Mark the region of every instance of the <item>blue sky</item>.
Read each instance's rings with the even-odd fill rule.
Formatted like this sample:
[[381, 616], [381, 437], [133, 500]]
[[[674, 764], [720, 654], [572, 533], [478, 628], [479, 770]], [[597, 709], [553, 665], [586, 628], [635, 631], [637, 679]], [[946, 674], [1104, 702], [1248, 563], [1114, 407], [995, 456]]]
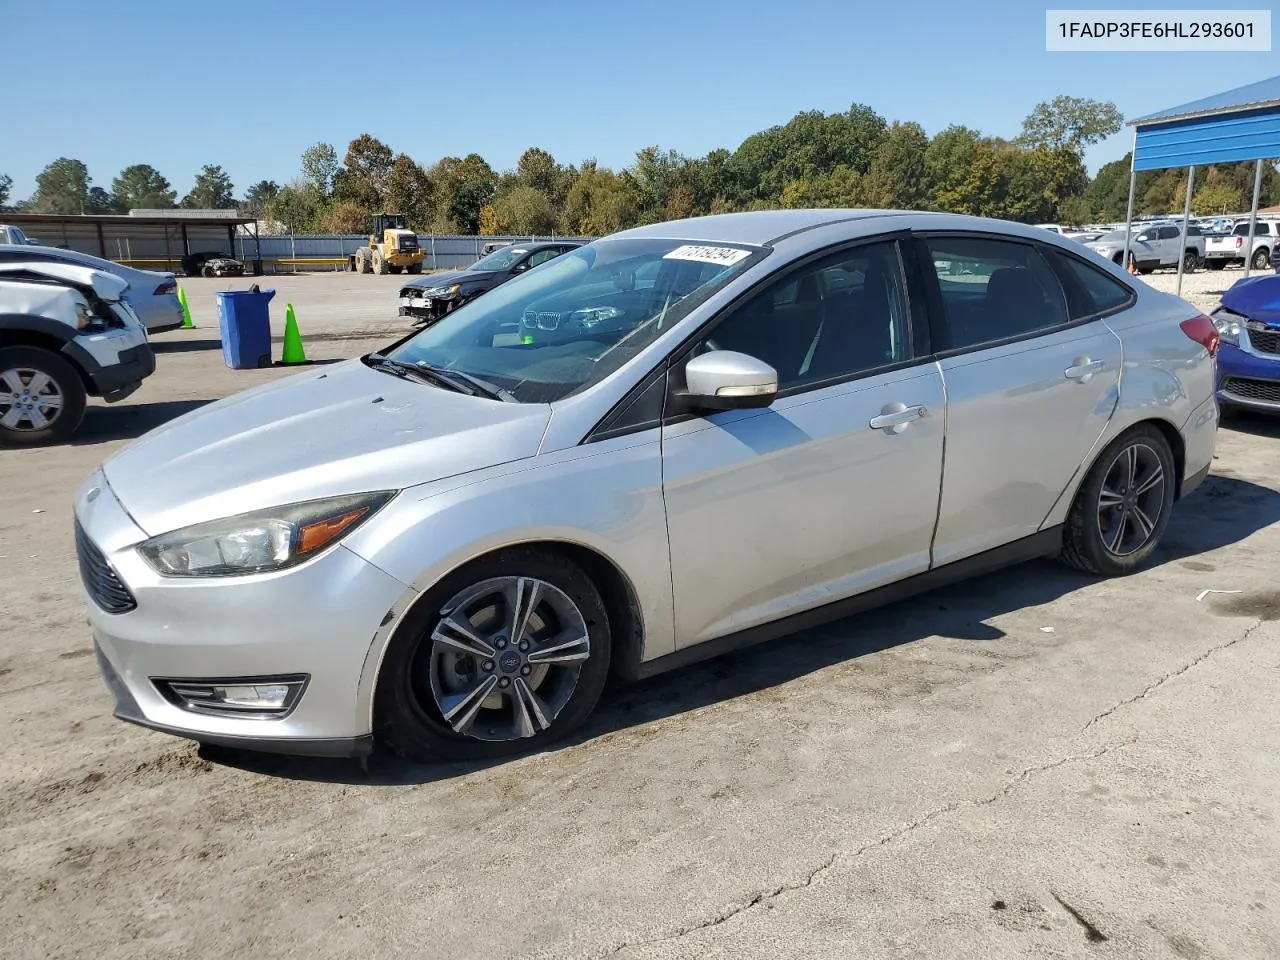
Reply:
[[[254, 4], [60, 0], [9, 4], [0, 23], [0, 61], [10, 82], [0, 125], [0, 172], [14, 177], [13, 198], [27, 197], [41, 168], [59, 155], [80, 158], [103, 188], [128, 163], [151, 162], [184, 194], [203, 163], [221, 164], [240, 192], [258, 179], [290, 180], [306, 145], [328, 140], [343, 154], [347, 141], [366, 131], [427, 165], [444, 155], [478, 152], [499, 169], [511, 167], [526, 146], [540, 145], [565, 163], [592, 157], [609, 166], [626, 166], [638, 148], [654, 143], [696, 156], [716, 147], [735, 148], [743, 138], [805, 109], [840, 110], [864, 101], [888, 119], [917, 120], [931, 135], [954, 122], [1011, 137], [1035, 103], [1061, 93], [1113, 101], [1130, 118], [1273, 75], [1280, 65], [1274, 53], [1046, 53], [1043, 28], [1046, 4], [973, 0], [731, 2], [646, 0], [633, 3], [554, 0], [446, 4], [261, 0]], [[1088, 153], [1089, 167], [1123, 155], [1132, 137], [1128, 130]], [[1124, 8], [1205, 8], [1208, 4], [1129, 2]], [[29, 78], [17, 96], [15, 77]]]

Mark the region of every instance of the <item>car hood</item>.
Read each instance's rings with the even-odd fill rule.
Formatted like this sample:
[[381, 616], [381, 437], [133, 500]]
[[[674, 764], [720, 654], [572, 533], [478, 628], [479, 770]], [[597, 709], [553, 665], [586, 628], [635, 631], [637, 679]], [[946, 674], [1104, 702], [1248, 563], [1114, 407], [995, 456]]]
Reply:
[[434, 273], [415, 278], [402, 285], [406, 288], [412, 287], [421, 288], [426, 288], [480, 280], [491, 277], [494, 272], [490, 271], [449, 271]]
[[1272, 274], [1240, 279], [1221, 296], [1221, 303], [1234, 312], [1269, 325], [1280, 325], [1280, 275]]
[[270, 383], [195, 410], [149, 433], [105, 462], [103, 469], [109, 484], [139, 527], [152, 535], [200, 522], [282, 504], [358, 492], [404, 488], [535, 455], [551, 414], [548, 405], [506, 403], [463, 394], [375, 371], [355, 360]]

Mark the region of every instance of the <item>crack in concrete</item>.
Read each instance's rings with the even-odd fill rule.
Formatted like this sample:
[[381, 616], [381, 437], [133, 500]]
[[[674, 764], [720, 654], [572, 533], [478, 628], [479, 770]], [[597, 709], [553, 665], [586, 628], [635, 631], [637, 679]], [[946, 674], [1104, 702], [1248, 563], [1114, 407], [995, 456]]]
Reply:
[[1095, 724], [1125, 706], [1146, 698], [1167, 682], [1187, 672], [1211, 656], [1246, 640], [1265, 622], [1260, 618], [1244, 631], [1239, 637], [1210, 648], [1181, 667], [1160, 677], [1136, 695], [1123, 699], [1090, 719], [1082, 728], [1082, 732], [1087, 730]]
[[1072, 763], [1096, 759], [1108, 753], [1131, 745], [1138, 741], [1135, 737], [1113, 746], [1106, 745], [1084, 754], [1070, 754], [1049, 762], [1028, 767], [1005, 783], [996, 793], [984, 798], [953, 801], [927, 812], [847, 854], [837, 850], [816, 867], [808, 871], [798, 880], [786, 882], [755, 894], [748, 900], [733, 905], [707, 920], [688, 925], [663, 936], [618, 944], [592, 960], [605, 960], [626, 950], [675, 941], [693, 933], [718, 926], [761, 905], [766, 904], [786, 893], [810, 887], [818, 877], [842, 860], [854, 861], [870, 851], [889, 844], [937, 819], [960, 809], [990, 805], [1005, 797], [1018, 786], [1039, 774]]

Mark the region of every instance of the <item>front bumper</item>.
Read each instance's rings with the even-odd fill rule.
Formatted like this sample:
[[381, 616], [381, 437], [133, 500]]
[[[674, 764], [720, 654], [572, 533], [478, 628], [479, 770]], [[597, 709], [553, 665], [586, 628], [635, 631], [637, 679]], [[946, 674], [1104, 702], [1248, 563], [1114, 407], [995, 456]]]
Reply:
[[1218, 352], [1215, 390], [1219, 405], [1280, 414], [1280, 356], [1268, 358], [1230, 343], [1223, 343]]
[[457, 306], [458, 301], [452, 298], [448, 299], [433, 298], [429, 299], [401, 297], [398, 316], [407, 316], [420, 320], [435, 322], [447, 315]]
[[[340, 545], [304, 564], [278, 573], [224, 578], [164, 578], [155, 573], [133, 548], [147, 536], [135, 525], [99, 471], [77, 493], [76, 516], [85, 533], [137, 604], [125, 613], [108, 613], [85, 588], [89, 621], [103, 676], [116, 698], [115, 715], [124, 720], [203, 742], [302, 755], [349, 756], [367, 752], [371, 742], [373, 689], [379, 658], [389, 632], [413, 594], [407, 587]], [[264, 677], [286, 674], [308, 674], [306, 689], [292, 710], [282, 717], [258, 718], [190, 710], [164, 697], [152, 678]]]

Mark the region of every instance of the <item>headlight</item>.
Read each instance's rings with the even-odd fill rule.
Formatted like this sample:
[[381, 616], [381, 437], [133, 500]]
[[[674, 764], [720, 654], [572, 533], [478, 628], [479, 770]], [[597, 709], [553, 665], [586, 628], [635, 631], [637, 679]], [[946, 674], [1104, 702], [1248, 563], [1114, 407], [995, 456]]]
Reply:
[[139, 553], [161, 576], [176, 577], [234, 576], [280, 570], [303, 562], [337, 542], [362, 524], [394, 496], [393, 490], [297, 503], [199, 524], [154, 537], [138, 546]]
[[423, 291], [424, 296], [434, 298], [445, 298], [457, 294], [460, 289], [460, 284], [453, 284], [453, 285], [430, 287]]
[[619, 308], [608, 306], [610, 307], [598, 307], [582, 308], [571, 312], [568, 317], [584, 328], [591, 328], [603, 322], [620, 316], [622, 312]]
[[1212, 322], [1218, 333], [1221, 341], [1235, 345], [1239, 345], [1240, 324], [1235, 315], [1227, 311], [1215, 311], [1211, 318]]

